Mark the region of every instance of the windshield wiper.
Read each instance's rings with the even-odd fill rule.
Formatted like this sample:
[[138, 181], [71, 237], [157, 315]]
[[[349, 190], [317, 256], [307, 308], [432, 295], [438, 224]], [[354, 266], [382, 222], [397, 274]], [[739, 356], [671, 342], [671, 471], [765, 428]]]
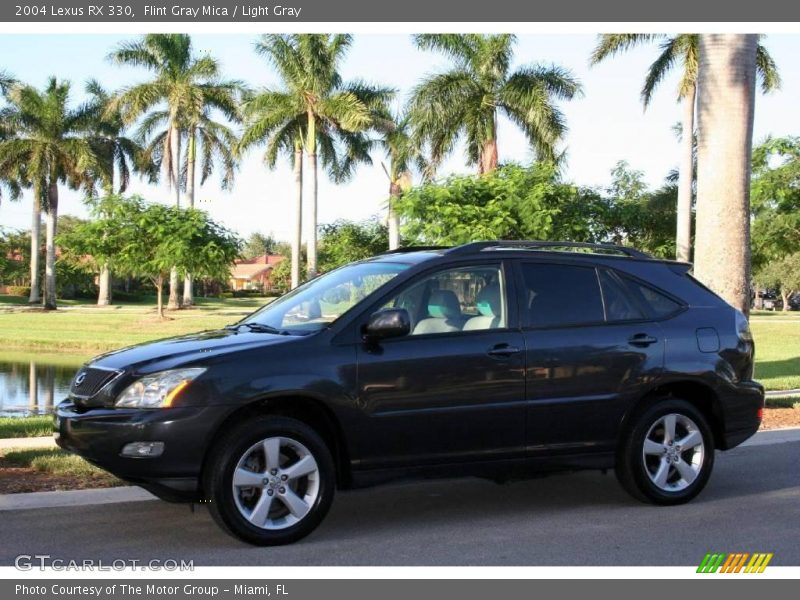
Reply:
[[225, 326], [225, 329], [237, 331], [242, 327], [247, 327], [249, 331], [259, 333], [269, 333], [281, 335], [289, 335], [287, 331], [280, 330], [269, 325], [255, 322], [247, 322], [235, 324]]

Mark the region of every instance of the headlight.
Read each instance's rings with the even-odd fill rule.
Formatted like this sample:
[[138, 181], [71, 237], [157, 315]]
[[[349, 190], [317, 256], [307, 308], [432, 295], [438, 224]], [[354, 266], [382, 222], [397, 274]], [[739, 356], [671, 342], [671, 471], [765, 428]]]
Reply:
[[134, 408], [156, 408], [169, 407], [177, 394], [193, 380], [204, 372], [206, 368], [188, 368], [182, 369], [169, 370], [142, 377], [126, 388], [117, 398], [115, 402], [115, 407]]

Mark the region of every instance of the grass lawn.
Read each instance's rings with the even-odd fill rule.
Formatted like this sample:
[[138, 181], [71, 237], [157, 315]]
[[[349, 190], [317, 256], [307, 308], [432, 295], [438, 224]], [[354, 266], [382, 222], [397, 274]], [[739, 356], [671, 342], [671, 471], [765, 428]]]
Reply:
[[755, 377], [765, 385], [768, 390], [783, 390], [800, 388], [800, 319], [795, 322], [769, 322], [764, 320], [754, 319], [751, 324], [756, 346], [756, 358]]
[[[168, 319], [158, 320], [154, 305], [144, 304], [123, 304], [110, 307], [96, 307], [92, 305], [65, 304], [63, 309], [47, 312], [22, 308], [14, 310], [13, 305], [5, 305], [10, 309], [0, 313], [0, 346], [6, 350], [11, 349], [59, 352], [66, 351], [87, 356], [101, 352], [151, 340], [209, 329], [215, 329], [236, 321], [270, 300], [262, 298], [233, 298], [216, 300], [200, 299], [193, 309], [166, 312]], [[0, 296], [3, 301], [11, 297]]]
[[78, 489], [119, 486], [126, 484], [110, 474], [92, 465], [81, 458], [58, 449], [12, 449], [4, 452], [0, 459], [0, 494], [65, 489]]
[[0, 417], [0, 439], [11, 438], [40, 437], [52, 435], [52, 417], [48, 416], [32, 416], [28, 417]]

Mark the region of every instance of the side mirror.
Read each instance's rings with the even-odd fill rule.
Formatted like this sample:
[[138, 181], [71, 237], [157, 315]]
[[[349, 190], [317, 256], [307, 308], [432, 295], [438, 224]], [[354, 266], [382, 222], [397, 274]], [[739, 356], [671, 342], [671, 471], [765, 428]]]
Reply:
[[388, 338], [401, 337], [409, 334], [411, 330], [411, 324], [410, 317], [406, 309], [398, 308], [389, 308], [373, 313], [364, 329], [364, 338], [368, 341], [375, 341]]

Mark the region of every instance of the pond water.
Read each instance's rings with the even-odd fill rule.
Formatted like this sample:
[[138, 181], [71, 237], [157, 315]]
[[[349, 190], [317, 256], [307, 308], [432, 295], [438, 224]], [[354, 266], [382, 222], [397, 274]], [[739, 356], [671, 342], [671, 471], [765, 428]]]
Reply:
[[59, 360], [59, 364], [33, 358], [10, 359], [3, 357], [0, 361], [0, 416], [25, 416], [35, 414], [46, 414], [52, 411], [54, 406], [66, 397], [72, 379], [82, 362], [79, 360], [72, 366]]

